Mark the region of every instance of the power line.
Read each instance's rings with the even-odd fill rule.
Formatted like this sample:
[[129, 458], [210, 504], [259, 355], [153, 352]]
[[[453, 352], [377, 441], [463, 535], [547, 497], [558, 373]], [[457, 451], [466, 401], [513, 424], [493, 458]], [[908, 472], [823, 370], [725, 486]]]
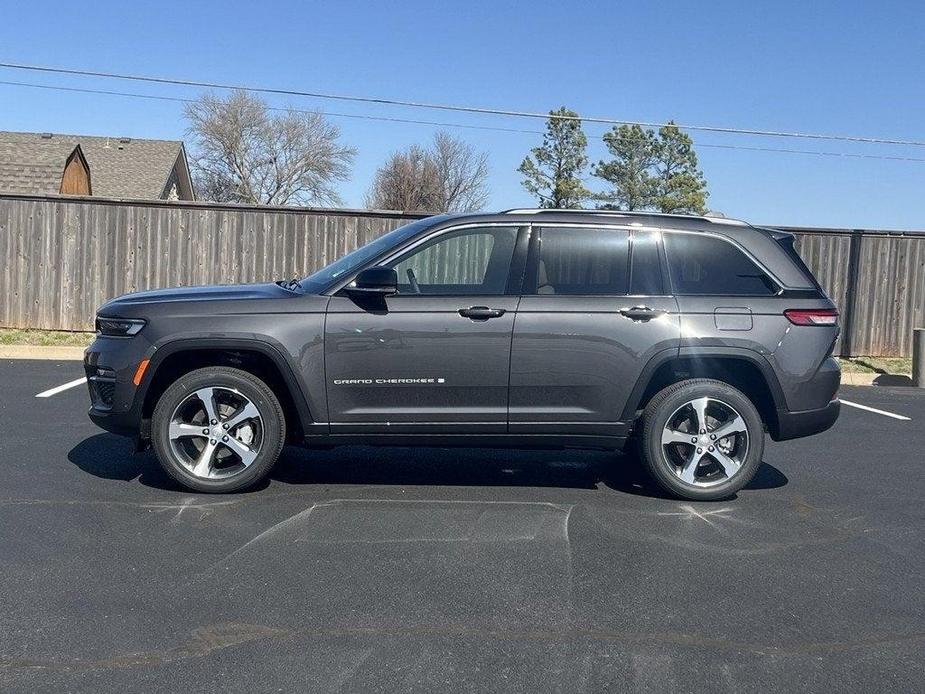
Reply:
[[[175, 85], [228, 90], [241, 90], [262, 93], [397, 106], [500, 116], [530, 118], [547, 120], [551, 118], [609, 125], [638, 125], [644, 127], [661, 127], [668, 124], [664, 123], [594, 117], [553, 115], [545, 113], [503, 109], [453, 105], [393, 99], [305, 91], [301, 90], [251, 86], [207, 81], [158, 77], [4, 62], [0, 62], [0, 67], [29, 71]], [[701, 125], [675, 124], [679, 129], [742, 135], [823, 140], [925, 147], [925, 141], [893, 139], [877, 137], [781, 131]]]
[[[806, 155], [914, 162], [925, 163], [925, 158], [795, 149], [787, 148], [756, 147], [751, 146], [696, 142], [697, 147], [745, 151]], [[520, 134], [542, 135], [544, 131], [497, 127], [382, 116], [363, 114], [353, 114], [324, 111], [324, 115], [332, 117], [356, 119], [456, 128], [472, 129]], [[181, 103], [195, 103], [196, 99], [87, 88], [70, 87], [14, 81], [0, 80], [0, 85], [23, 87], [56, 91], [134, 98]], [[291, 111], [308, 114], [316, 112], [302, 109], [268, 106], [269, 110], [284, 112]]]
[[[826, 151], [763, 147], [697, 142], [698, 147], [744, 151], [837, 157], [914, 162], [925, 163], [925, 158]], [[542, 135], [544, 131], [497, 127], [381, 116], [341, 113], [325, 111], [324, 115], [332, 117], [424, 125], [442, 127], [472, 129], [520, 134]], [[124, 97], [181, 103], [195, 103], [195, 99], [109, 90], [60, 86], [14, 81], [0, 80], [0, 85], [23, 87], [56, 91]], [[309, 110], [268, 106], [268, 109], [281, 112], [292, 111], [299, 113], [316, 113]]]
[[[324, 111], [327, 116], [412, 124], [440, 126], [514, 133], [533, 134], [543, 134], [543, 131], [454, 123], [361, 114], [353, 114]], [[70, 87], [13, 81], [0, 80], [0, 85], [17, 86], [49, 90], [156, 100], [180, 103], [195, 103], [196, 99], [177, 97], [85, 88]], [[276, 107], [268, 105], [268, 109], [281, 112], [291, 111], [306, 114], [313, 114], [317, 111], [285, 107]]]

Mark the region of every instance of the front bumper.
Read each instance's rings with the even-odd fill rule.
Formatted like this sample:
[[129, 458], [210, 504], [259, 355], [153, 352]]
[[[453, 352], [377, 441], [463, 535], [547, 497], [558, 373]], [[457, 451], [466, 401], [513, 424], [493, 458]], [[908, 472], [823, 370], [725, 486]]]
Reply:
[[777, 410], [777, 417], [778, 421], [776, 429], [770, 432], [773, 440], [780, 441], [809, 436], [826, 431], [834, 425], [840, 413], [840, 402], [836, 397], [823, 408], [801, 411]]
[[145, 357], [149, 344], [137, 338], [116, 338], [98, 337], [84, 352], [84, 368], [88, 383], [91, 402], [88, 415], [92, 422], [104, 430], [127, 436], [138, 436], [141, 424], [141, 411], [143, 398], [138, 387], [132, 381], [139, 362]]

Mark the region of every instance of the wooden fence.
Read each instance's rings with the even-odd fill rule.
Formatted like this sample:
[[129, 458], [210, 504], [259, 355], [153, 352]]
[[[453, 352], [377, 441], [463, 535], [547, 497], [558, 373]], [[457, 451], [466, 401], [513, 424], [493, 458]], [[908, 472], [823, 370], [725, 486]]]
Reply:
[[132, 291], [173, 286], [254, 282], [303, 276], [417, 216], [363, 211], [241, 207], [198, 203], [127, 202], [59, 197], [0, 196], [0, 262], [5, 268], [0, 284], [0, 327], [13, 327], [70, 330], [92, 330], [95, 309], [110, 298]]
[[[323, 266], [356, 247], [420, 215], [373, 211], [243, 207], [207, 203], [141, 202], [47, 196], [0, 195], [0, 327], [72, 330], [91, 330], [95, 309], [109, 298], [131, 291], [170, 286], [264, 281], [306, 274]], [[843, 335], [837, 350], [844, 355], [906, 356], [911, 352], [912, 328], [925, 326], [925, 234], [864, 230], [788, 228], [797, 236], [797, 249], [842, 312]]]

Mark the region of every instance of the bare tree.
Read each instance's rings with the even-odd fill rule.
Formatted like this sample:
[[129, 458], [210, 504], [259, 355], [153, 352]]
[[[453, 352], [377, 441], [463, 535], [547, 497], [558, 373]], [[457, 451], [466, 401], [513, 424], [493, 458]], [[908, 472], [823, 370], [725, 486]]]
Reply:
[[226, 98], [207, 93], [185, 107], [185, 114], [190, 126], [187, 131], [193, 143], [191, 166], [199, 197], [215, 201], [273, 205], [319, 204], [332, 205], [341, 203], [334, 184], [347, 179], [356, 150], [339, 143], [340, 130], [320, 113], [289, 110], [271, 113], [265, 102], [245, 91], [235, 91]]
[[489, 171], [487, 154], [477, 152], [468, 144], [444, 132], [437, 132], [429, 149], [414, 145], [391, 155], [384, 165], [377, 170], [373, 183], [366, 197], [367, 206], [380, 209], [415, 210], [442, 212], [454, 211], [467, 212], [480, 209], [487, 202], [489, 191], [487, 185]]
[[429, 153], [418, 145], [412, 145], [405, 150], [393, 153], [382, 167], [378, 169], [371, 187], [366, 196], [366, 205], [372, 208], [410, 211], [416, 210], [437, 211], [440, 197], [437, 169]]

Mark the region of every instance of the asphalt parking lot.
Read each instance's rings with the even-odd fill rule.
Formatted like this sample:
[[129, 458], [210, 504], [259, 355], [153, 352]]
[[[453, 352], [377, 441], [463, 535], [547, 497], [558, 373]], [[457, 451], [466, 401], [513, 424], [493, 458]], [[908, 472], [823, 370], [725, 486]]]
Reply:
[[662, 498], [647, 484], [632, 458], [591, 452], [344, 448], [321, 453], [287, 449], [270, 482], [258, 491], [228, 496], [196, 495], [177, 489], [149, 454], [134, 455], [129, 441], [97, 430], [86, 418], [87, 394], [81, 385], [41, 399], [35, 394], [81, 377], [79, 362], [1, 361], [0, 371], [0, 691], [247, 691], [354, 692], [799, 691], [922, 691], [925, 633], [924, 393], [902, 388], [843, 388], [843, 399], [910, 418], [905, 420], [846, 406], [835, 429], [814, 438], [768, 445], [764, 465], [753, 483], [730, 502], [691, 503]]

